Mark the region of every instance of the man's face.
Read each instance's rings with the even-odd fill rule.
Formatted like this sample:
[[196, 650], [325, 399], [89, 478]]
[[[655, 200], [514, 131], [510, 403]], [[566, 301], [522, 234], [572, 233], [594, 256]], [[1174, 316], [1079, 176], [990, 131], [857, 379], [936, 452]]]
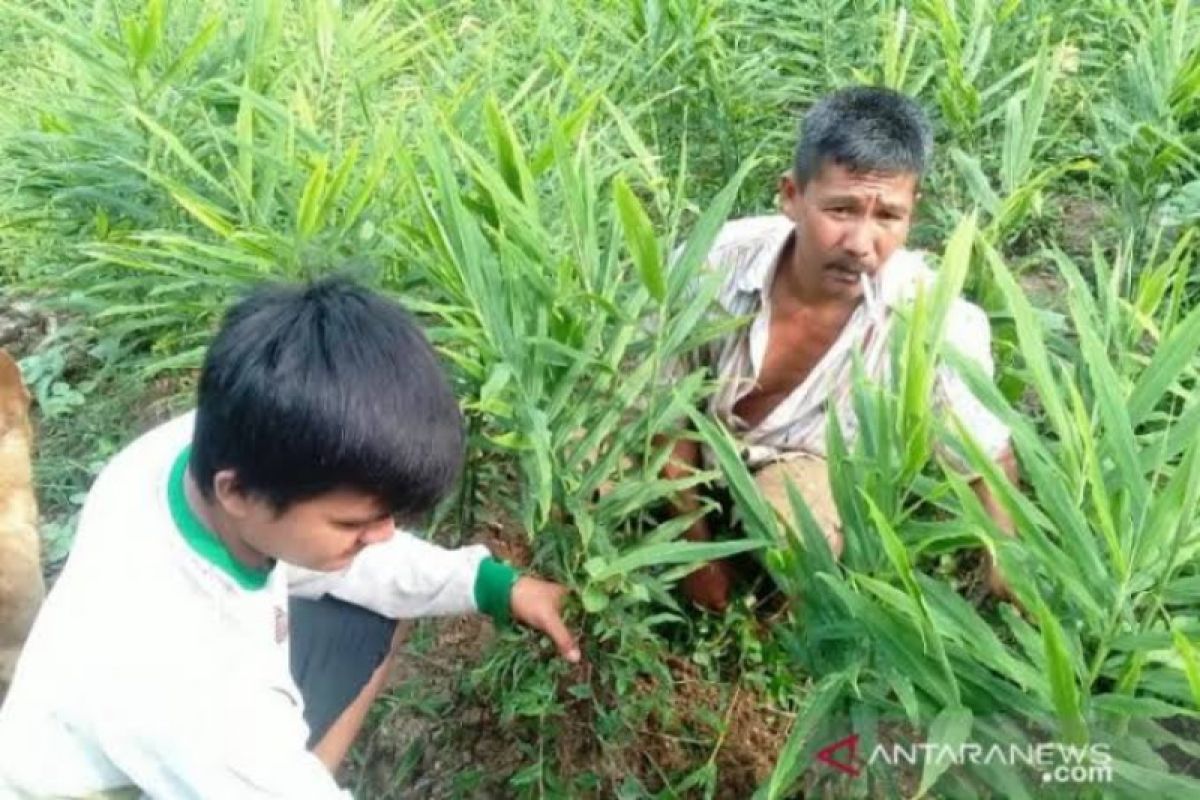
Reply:
[[362, 549], [369, 545], [386, 541], [394, 535], [395, 525], [389, 510], [376, 497], [349, 490], [336, 490], [294, 504], [281, 513], [264, 499], [242, 495], [224, 504], [237, 520], [239, 534], [244, 543], [259, 553], [298, 566], [319, 571], [336, 571], [345, 568]]
[[903, 246], [907, 238], [917, 197], [917, 176], [911, 173], [858, 173], [828, 161], [807, 183], [799, 186], [791, 172], [780, 179], [781, 210], [796, 223], [795, 264], [801, 284], [818, 296], [853, 300], [862, 294], [860, 275], [873, 276], [898, 247]]

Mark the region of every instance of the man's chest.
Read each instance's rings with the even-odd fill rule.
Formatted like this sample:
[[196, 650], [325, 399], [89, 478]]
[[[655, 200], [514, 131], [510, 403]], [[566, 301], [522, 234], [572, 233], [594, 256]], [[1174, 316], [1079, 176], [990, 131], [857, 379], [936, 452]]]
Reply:
[[821, 364], [844, 331], [846, 318], [821, 317], [813, 314], [774, 315], [767, 324], [758, 326], [759, 330], [750, 334], [765, 337], [765, 341], [748, 341], [750, 349], [757, 345], [761, 350], [761, 361], [755, 373], [753, 359], [748, 360], [747, 366], [753, 374], [753, 380], [744, 382], [741, 395], [736, 401], [734, 412], [748, 427], [755, 427], [777, 406], [800, 387]]

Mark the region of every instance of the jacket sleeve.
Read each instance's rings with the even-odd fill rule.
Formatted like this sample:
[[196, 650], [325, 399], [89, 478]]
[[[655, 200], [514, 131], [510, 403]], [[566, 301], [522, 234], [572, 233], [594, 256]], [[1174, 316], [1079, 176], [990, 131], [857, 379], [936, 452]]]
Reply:
[[288, 565], [289, 592], [297, 596], [315, 598], [328, 594], [394, 619], [452, 615], [481, 611], [498, 618], [506, 616], [508, 611], [508, 593], [517, 574], [510, 568], [490, 558], [488, 549], [481, 545], [447, 549], [399, 530], [390, 540], [366, 547], [346, 569], [326, 574]]

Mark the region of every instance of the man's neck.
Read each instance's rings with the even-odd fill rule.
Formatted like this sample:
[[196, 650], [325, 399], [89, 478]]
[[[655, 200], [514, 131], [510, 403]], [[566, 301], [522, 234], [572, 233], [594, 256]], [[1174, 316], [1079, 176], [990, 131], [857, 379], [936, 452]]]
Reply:
[[263, 569], [269, 567], [271, 562], [269, 558], [250, 547], [238, 533], [235, 521], [214, 504], [206, 499], [201, 492], [189, 469], [184, 475], [184, 495], [191, 510], [200, 520], [222, 543], [233, 557], [240, 563], [252, 569]]

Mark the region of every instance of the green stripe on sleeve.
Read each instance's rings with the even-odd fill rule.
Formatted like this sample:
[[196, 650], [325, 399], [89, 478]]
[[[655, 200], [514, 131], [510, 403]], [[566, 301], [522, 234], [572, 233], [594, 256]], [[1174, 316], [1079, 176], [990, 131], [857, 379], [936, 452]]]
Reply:
[[489, 557], [480, 562], [474, 586], [474, 597], [476, 606], [480, 612], [487, 614], [498, 624], [507, 624], [511, 617], [511, 597], [512, 589], [520, 575], [516, 569], [494, 558]]

